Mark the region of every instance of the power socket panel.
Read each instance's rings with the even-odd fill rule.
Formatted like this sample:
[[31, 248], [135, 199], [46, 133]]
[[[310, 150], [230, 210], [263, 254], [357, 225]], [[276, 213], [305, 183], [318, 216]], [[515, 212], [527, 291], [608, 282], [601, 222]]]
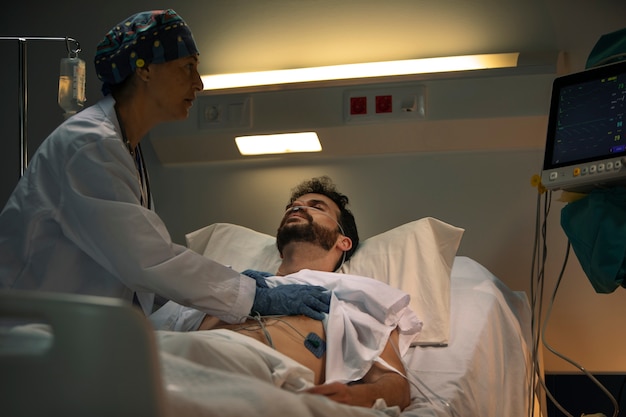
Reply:
[[413, 120], [426, 118], [426, 87], [422, 85], [417, 86], [380, 88], [348, 90], [344, 92], [343, 99], [344, 121], [349, 124], [357, 123], [380, 122], [386, 120]]
[[199, 96], [195, 103], [198, 107], [198, 127], [201, 129], [221, 129], [251, 127], [252, 123], [252, 96], [238, 94], [236, 95], [214, 96]]

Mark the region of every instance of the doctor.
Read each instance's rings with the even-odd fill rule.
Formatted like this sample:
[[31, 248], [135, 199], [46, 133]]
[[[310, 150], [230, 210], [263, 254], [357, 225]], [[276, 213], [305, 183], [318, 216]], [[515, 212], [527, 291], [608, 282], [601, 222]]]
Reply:
[[153, 127], [162, 122], [185, 119], [196, 95], [203, 87], [198, 71], [198, 51], [191, 32], [183, 19], [172, 10], [156, 10], [135, 14], [112, 28], [97, 47], [95, 66], [105, 97], [92, 106], [66, 120], [41, 145], [0, 215], [0, 289], [26, 289], [116, 297], [139, 303], [147, 316], [155, 310], [155, 294], [218, 317], [229, 323], [241, 322], [252, 310], [269, 313], [277, 309], [288, 315], [303, 314], [320, 320], [328, 309], [330, 295], [322, 287], [294, 285], [274, 289], [256, 288], [255, 281], [172, 242], [164, 223], [153, 210], [148, 179], [139, 143]]

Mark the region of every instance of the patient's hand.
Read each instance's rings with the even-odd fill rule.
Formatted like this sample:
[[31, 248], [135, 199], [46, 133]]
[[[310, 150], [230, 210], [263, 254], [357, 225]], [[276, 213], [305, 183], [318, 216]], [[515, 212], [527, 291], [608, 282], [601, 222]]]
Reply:
[[324, 395], [337, 402], [352, 405], [357, 405], [356, 399], [353, 396], [349, 386], [345, 384], [338, 382], [327, 383], [329, 384], [317, 385], [304, 391], [313, 394]]
[[363, 380], [350, 384], [345, 384], [338, 382], [334, 382], [315, 386], [309, 389], [302, 391], [313, 394], [323, 395], [334, 401], [345, 404], [370, 408], [380, 398], [384, 399], [388, 406], [399, 406], [401, 410], [408, 406], [410, 401], [410, 393], [407, 382], [399, 375], [392, 372], [380, 372], [374, 371], [377, 377], [375, 381], [367, 382]]
[[[371, 368], [361, 380], [347, 385], [336, 382], [316, 386], [306, 391], [315, 394], [324, 395], [337, 402], [358, 406], [372, 407], [377, 399], [383, 398], [388, 406], [399, 406], [402, 410], [410, 404], [410, 387], [407, 379], [402, 375], [384, 366], [378, 362], [374, 362]], [[391, 334], [389, 340], [380, 357], [399, 372], [406, 373], [401, 359], [396, 353], [394, 345], [397, 346], [399, 337], [397, 328]]]

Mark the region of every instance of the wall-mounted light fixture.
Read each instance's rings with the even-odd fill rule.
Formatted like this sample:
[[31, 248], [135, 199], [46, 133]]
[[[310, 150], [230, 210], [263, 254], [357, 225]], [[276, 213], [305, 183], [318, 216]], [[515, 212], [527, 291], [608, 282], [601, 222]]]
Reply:
[[279, 154], [284, 153], [317, 152], [321, 151], [322, 149], [318, 136], [315, 132], [300, 132], [296, 133], [268, 134], [264, 135], [240, 136], [234, 139], [241, 155]]
[[[260, 135], [265, 140], [270, 133], [317, 131], [321, 145], [312, 153], [301, 153], [292, 145], [282, 146], [288, 153], [280, 158], [307, 158], [355, 156], [460, 149], [501, 149], [523, 140], [514, 135], [504, 144], [482, 134], [483, 122], [476, 119], [493, 119], [495, 128], [504, 130], [509, 118], [521, 117], [532, 131], [542, 131], [544, 122], [537, 114], [537, 104], [544, 101], [546, 88], [550, 87], [555, 75], [569, 71], [565, 55], [558, 51], [524, 51], [511, 55], [518, 60], [515, 67], [396, 76], [223, 89], [200, 92], [192, 110], [194, 114], [185, 122], [163, 125], [151, 131], [151, 141], [162, 164], [232, 161], [259, 158], [242, 155], [235, 145], [235, 136]], [[476, 91], [481, 91], [481, 103], [459, 104], [465, 96], [471, 97]], [[456, 138], [448, 142], [439, 140], [442, 125]], [[510, 97], [521, 96], [523, 100], [511, 99], [505, 108], [501, 107], [503, 90]], [[427, 140], [415, 140], [418, 130]], [[379, 95], [383, 98], [381, 108], [376, 107]], [[473, 130], [465, 140], [463, 130]], [[207, 88], [216, 88], [205, 79]]]
[[507, 53], [472, 55], [429, 58], [394, 61], [362, 63], [304, 68], [242, 73], [207, 75], [202, 77], [205, 90], [214, 90], [308, 82], [353, 79], [447, 72], [516, 67], [518, 63], [519, 53]]

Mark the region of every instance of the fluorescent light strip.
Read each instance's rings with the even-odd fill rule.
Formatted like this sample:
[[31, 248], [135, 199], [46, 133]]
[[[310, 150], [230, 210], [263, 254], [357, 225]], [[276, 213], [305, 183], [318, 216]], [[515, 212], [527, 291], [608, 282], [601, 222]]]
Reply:
[[311, 152], [318, 152], [322, 150], [320, 142], [315, 132], [301, 132], [297, 133], [290, 133], [262, 135], [244, 136], [236, 137], [235, 141], [239, 150], [240, 154], [245, 155], [277, 154], [284, 153]]
[[211, 90], [305, 82], [363, 78], [458, 71], [516, 67], [520, 53], [502, 53], [500, 54], [491, 54], [456, 56], [395, 61], [364, 63], [269, 71], [210, 75], [202, 76], [205, 90]]

